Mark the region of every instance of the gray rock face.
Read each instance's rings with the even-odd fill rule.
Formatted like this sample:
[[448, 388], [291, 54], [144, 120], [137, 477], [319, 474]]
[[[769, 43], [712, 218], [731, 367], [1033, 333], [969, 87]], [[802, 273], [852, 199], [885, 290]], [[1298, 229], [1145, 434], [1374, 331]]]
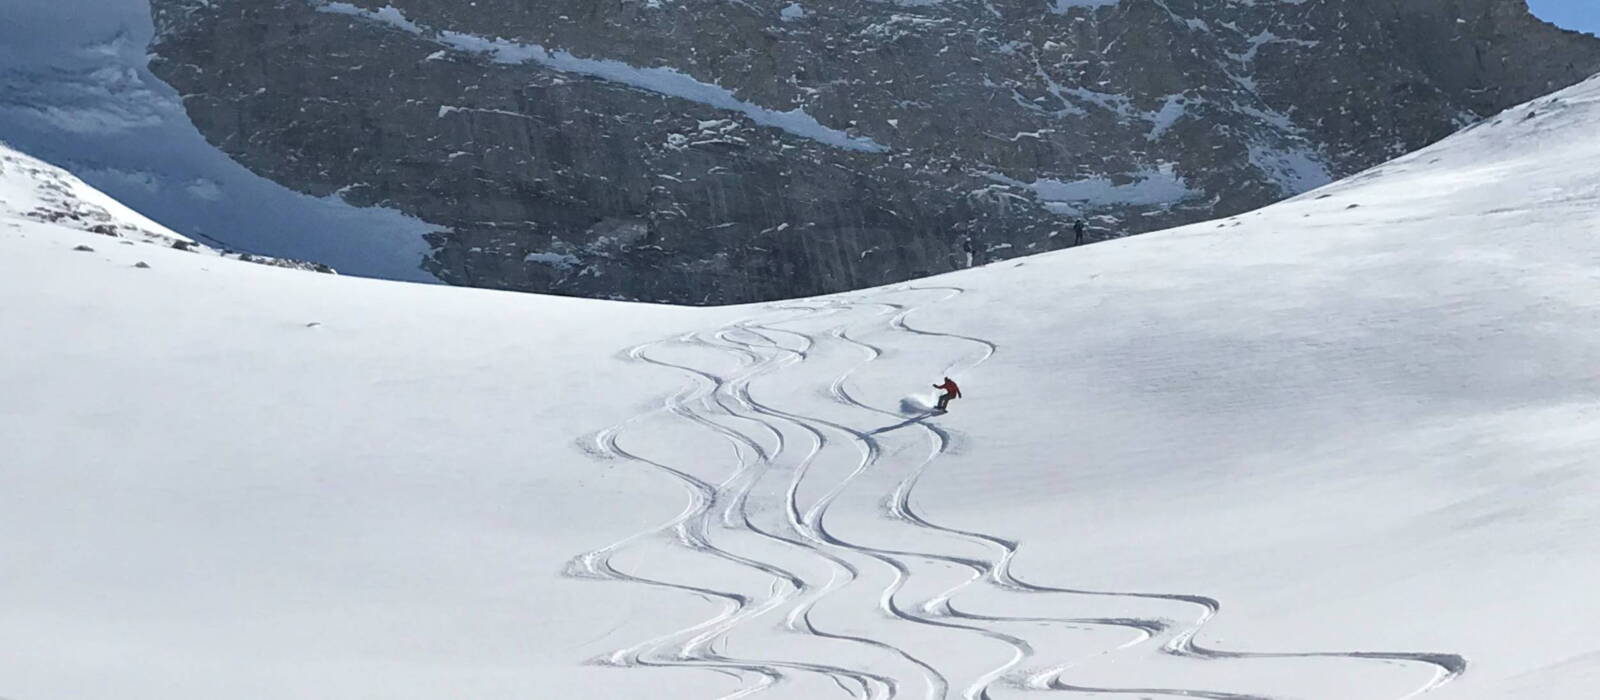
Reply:
[[1472, 121], [1600, 72], [1600, 39], [1556, 29], [1532, 17], [1522, 0], [954, 0], [354, 0], [152, 0], [158, 31], [153, 69], [181, 93], [192, 118], [210, 140], [253, 170], [305, 192], [395, 207], [441, 227], [426, 267], [455, 284], [577, 295], [697, 303], [763, 300], [870, 286], [1072, 244], [1073, 219], [1089, 219], [1091, 241], [1251, 210], [1433, 142]]

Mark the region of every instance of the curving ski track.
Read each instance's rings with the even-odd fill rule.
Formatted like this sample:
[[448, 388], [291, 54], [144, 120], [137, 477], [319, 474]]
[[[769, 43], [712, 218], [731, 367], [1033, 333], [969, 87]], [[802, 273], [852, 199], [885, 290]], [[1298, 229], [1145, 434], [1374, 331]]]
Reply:
[[[1194, 640], [1222, 606], [1204, 595], [1095, 590], [1035, 584], [1018, 578], [1010, 568], [1020, 543], [1000, 536], [937, 524], [917, 510], [913, 497], [921, 476], [961, 437], [933, 424], [860, 400], [850, 390], [852, 377], [897, 348], [862, 340], [869, 331], [884, 332], [919, 352], [950, 352], [945, 374], [959, 374], [981, 365], [1000, 349], [986, 339], [916, 327], [907, 320], [918, 308], [960, 296], [962, 288], [906, 286], [865, 296], [773, 305], [761, 317], [631, 348], [624, 358], [678, 372], [686, 383], [657, 409], [582, 439], [581, 446], [595, 456], [656, 470], [679, 483], [688, 499], [682, 512], [665, 523], [571, 560], [568, 575], [653, 587], [712, 602], [718, 611], [706, 620], [612, 652], [596, 662], [619, 666], [681, 667], [723, 674], [738, 681], [725, 700], [761, 694], [788, 684], [812, 682], [844, 697], [990, 700], [1000, 690], [1235, 700], [1277, 700], [1270, 696], [1199, 687], [1105, 687], [1071, 682], [1071, 671], [1120, 654], [1141, 653], [1216, 663], [1239, 660], [1324, 659], [1347, 664], [1410, 664], [1433, 671], [1429, 681], [1399, 695], [1379, 693], [1372, 698], [1409, 700], [1446, 684], [1465, 672], [1466, 660], [1452, 654], [1383, 652], [1246, 652], [1211, 649]], [[767, 581], [766, 586], [735, 586], [702, 567], [631, 571], [615, 562], [623, 551], [662, 551], [677, 548]], [[682, 433], [685, 440], [717, 439], [726, 449], [691, 458], [658, 458], [629, 449], [622, 441], [645, 424]], [[797, 377], [819, 391], [830, 414], [760, 400], [754, 385]], [[1160, 614], [1054, 615], [1035, 612], [1059, 597], [1160, 606]], [[878, 513], [847, 513], [876, 516], [873, 532], [844, 532], [831, 525], [829, 516], [846, 496], [860, 496], [863, 489], [877, 489]], [[959, 674], [925, 655], [923, 640], [972, 646], [966, 657], [994, 656], [983, 668]], [[1016, 614], [981, 614], [964, 610], [955, 600], [980, 589], [1015, 603]], [[814, 381], [803, 373], [823, 346], [834, 356], [848, 349], [857, 359]], [[1039, 654], [1039, 643], [1076, 637], [1099, 645], [1064, 657]], [[818, 621], [820, 608], [843, 608], [850, 622]], [[936, 595], [911, 596], [907, 586], [925, 581], [939, 584]], [[912, 459], [885, 459], [908, 451], [909, 439], [922, 441], [925, 450]], [[886, 533], [898, 538], [894, 546], [867, 543]], [[824, 460], [846, 460], [831, 473], [818, 464]], [[939, 582], [952, 571], [966, 571], [953, 582]], [[808, 504], [801, 493], [821, 490]]]

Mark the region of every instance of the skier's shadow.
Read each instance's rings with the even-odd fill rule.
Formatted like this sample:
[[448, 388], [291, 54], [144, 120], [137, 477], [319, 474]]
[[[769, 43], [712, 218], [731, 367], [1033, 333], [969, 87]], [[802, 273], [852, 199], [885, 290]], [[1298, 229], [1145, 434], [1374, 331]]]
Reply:
[[904, 421], [879, 428], [868, 432], [867, 435], [875, 435], [899, 429], [915, 424], [920, 423], [940, 413], [934, 411], [929, 411], [920, 415], [914, 416]]

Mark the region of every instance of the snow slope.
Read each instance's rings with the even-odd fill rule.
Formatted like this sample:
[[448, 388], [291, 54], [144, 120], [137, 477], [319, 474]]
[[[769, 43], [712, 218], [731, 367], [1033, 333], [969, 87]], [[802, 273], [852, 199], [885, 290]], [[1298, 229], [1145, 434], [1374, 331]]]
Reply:
[[267, 256], [308, 259], [352, 274], [413, 281], [434, 281], [419, 265], [430, 249], [422, 236], [438, 228], [391, 210], [353, 207], [336, 197], [318, 198], [297, 193], [255, 175], [206, 142], [187, 117], [179, 95], [149, 73], [147, 49], [154, 33], [148, 0], [27, 0], [5, 4], [6, 21], [0, 22], [0, 141], [71, 170], [93, 186], [185, 235], [212, 245]]
[[120, 237], [126, 236], [147, 242], [170, 246], [177, 244], [194, 244], [192, 240], [160, 225], [92, 187], [66, 171], [15, 150], [0, 141], [0, 218], [12, 222], [24, 220], [55, 223], [85, 231]]
[[[1600, 677], [1597, 469], [1600, 337], [1600, 197], [1599, 78], [1500, 117], [1420, 153], [1255, 214], [865, 292], [750, 307], [691, 309], [526, 296], [305, 274], [137, 245], [73, 251], [98, 236], [26, 219], [0, 222], [0, 442], [7, 457], [0, 469], [0, 696], [11, 698], [549, 697], [1252, 698], [1586, 698]], [[941, 375], [960, 380], [967, 395], [939, 418], [918, 413]]]
[[47, 223], [109, 237], [124, 245], [140, 242], [169, 247], [204, 256], [223, 257], [261, 264], [330, 273], [335, 272], [323, 264], [214, 249], [173, 231], [135, 211], [62, 169], [16, 150], [0, 141], [0, 220], [9, 222], [20, 228], [23, 222]]

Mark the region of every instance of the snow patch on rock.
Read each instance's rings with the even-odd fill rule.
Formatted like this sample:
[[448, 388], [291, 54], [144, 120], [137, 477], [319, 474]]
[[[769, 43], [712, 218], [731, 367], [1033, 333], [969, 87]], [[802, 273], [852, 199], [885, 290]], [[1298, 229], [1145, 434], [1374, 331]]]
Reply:
[[1275, 182], [1285, 195], [1299, 194], [1331, 183], [1334, 179], [1325, 164], [1309, 147], [1297, 148], [1285, 148], [1253, 143], [1248, 146], [1250, 162]]
[[869, 138], [853, 136], [843, 131], [827, 127], [800, 108], [784, 111], [768, 108], [740, 99], [729, 89], [699, 80], [674, 68], [664, 67], [638, 67], [616, 60], [579, 57], [566, 51], [533, 44], [448, 30], [431, 30], [413, 22], [402, 13], [388, 6], [380, 10], [367, 10], [342, 3], [327, 3], [311, 0], [320, 11], [346, 15], [384, 24], [406, 32], [429, 36], [432, 40], [457, 51], [483, 55], [501, 64], [537, 64], [556, 71], [585, 75], [742, 114], [754, 122], [837, 148], [868, 152], [887, 152], [889, 148]]
[[547, 265], [558, 269], [567, 270], [580, 265], [580, 261], [575, 255], [546, 252], [535, 252], [525, 256], [523, 261]]
[[1104, 176], [1068, 181], [1053, 179], [1042, 179], [1031, 182], [1024, 182], [992, 173], [989, 178], [1000, 183], [1027, 188], [1052, 212], [1079, 217], [1088, 209], [1114, 205], [1145, 206], [1172, 205], [1196, 195], [1172, 164], [1166, 163], [1139, 172], [1131, 182], [1119, 184]]
[[1114, 6], [1119, 4], [1122, 0], [1051, 0], [1049, 7], [1052, 12], [1058, 14], [1065, 14], [1075, 8], [1086, 8], [1091, 9]]

